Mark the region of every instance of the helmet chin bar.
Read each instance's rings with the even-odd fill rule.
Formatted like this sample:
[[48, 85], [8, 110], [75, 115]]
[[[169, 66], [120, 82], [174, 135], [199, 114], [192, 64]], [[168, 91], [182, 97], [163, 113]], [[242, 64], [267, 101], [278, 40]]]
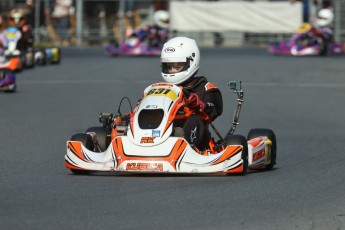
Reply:
[[182, 82], [176, 85], [186, 85], [185, 88], [188, 89], [188, 86], [187, 86], [190, 82], [194, 80], [195, 75], [197, 74], [198, 70], [196, 70], [189, 78]]

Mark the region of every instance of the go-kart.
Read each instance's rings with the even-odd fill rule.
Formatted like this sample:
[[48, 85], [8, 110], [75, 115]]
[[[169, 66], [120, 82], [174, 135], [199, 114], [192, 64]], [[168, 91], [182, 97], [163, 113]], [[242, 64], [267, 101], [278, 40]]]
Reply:
[[113, 42], [109, 43], [105, 48], [106, 52], [109, 56], [156, 56], [160, 55], [162, 47], [164, 42], [161, 42], [161, 44], [157, 44], [153, 46], [150, 45], [148, 41], [149, 32], [148, 29], [138, 29], [125, 38], [124, 42], [118, 45], [117, 45]]
[[[245, 175], [248, 170], [271, 170], [276, 163], [277, 146], [274, 132], [269, 129], [253, 129], [249, 131], [247, 138], [241, 135], [234, 135], [243, 101], [243, 92], [240, 81], [231, 81], [228, 86], [237, 94], [237, 108], [232, 121], [232, 125], [224, 139], [210, 121], [209, 123], [219, 138], [217, 142], [213, 136], [209, 141], [209, 147], [201, 151], [189, 144], [183, 136], [183, 129], [174, 126], [174, 121], [184, 119], [197, 112], [186, 106], [185, 98], [188, 93], [176, 85], [167, 83], [155, 83], [146, 88], [142, 99], [132, 112], [122, 114], [120, 110], [122, 100], [128, 97], [124, 97], [121, 101], [117, 114], [101, 113], [99, 119], [103, 127], [92, 127], [87, 129], [85, 133], [76, 133], [67, 143], [67, 153], [65, 157], [65, 166], [75, 174], [85, 174], [95, 171], [101, 171], [135, 173], [183, 173], [202, 174], [206, 173], [233, 174]], [[198, 114], [207, 121], [208, 117], [203, 113]]]
[[59, 64], [61, 59], [61, 52], [60, 48], [55, 47], [45, 48], [30, 48], [23, 50], [18, 49], [18, 44], [22, 37], [22, 33], [18, 28], [14, 27], [9, 27], [4, 30], [3, 34], [6, 48], [4, 52], [5, 56], [13, 58], [18, 60], [18, 66], [16, 69], [17, 71], [21, 71], [23, 67], [26, 68], [32, 68], [37, 64], [41, 65], [50, 64]]
[[313, 26], [308, 23], [303, 23], [297, 30], [288, 40], [279, 42], [270, 43], [268, 46], [268, 52], [275, 55], [280, 55], [303, 56], [315, 56], [319, 55], [322, 56], [340, 54], [345, 54], [345, 44], [341, 43], [332, 42], [326, 43], [319, 37], [314, 36], [310, 38], [310, 34], [312, 34]]

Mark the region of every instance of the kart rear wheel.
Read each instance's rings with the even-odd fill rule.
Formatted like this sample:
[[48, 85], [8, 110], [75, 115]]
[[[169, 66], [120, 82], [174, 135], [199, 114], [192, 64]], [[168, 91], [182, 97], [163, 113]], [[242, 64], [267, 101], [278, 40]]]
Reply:
[[[248, 170], [248, 145], [247, 140], [244, 136], [240, 135], [232, 135], [226, 142], [226, 146], [231, 145], [242, 145], [243, 147], [242, 153], [241, 157], [243, 161], [243, 170], [240, 174], [239, 172], [238, 175], [246, 175]], [[234, 173], [230, 173], [227, 175], [231, 175]]]
[[16, 90], [16, 85], [15, 85], [11, 88], [9, 88], [4, 91], [6, 93], [14, 93]]
[[88, 132], [92, 132], [96, 133], [97, 141], [101, 151], [103, 151], [102, 152], [106, 150], [108, 146], [110, 141], [108, 139], [107, 134], [107, 130], [103, 127], [91, 127], [86, 130], [86, 134]]
[[[71, 137], [71, 141], [80, 141], [87, 149], [92, 150], [93, 150], [93, 144], [92, 140], [90, 136], [84, 133], [77, 133]], [[91, 172], [87, 170], [70, 169], [74, 174], [81, 175], [89, 174]]]
[[320, 52], [319, 55], [322, 56], [326, 56], [328, 53], [328, 44], [326, 44], [323, 40], [322, 42], [321, 38], [319, 42], [318, 40]]
[[61, 60], [61, 49], [59, 48], [52, 48], [52, 52], [51, 50], [53, 56], [52, 59], [51, 64], [60, 64]]
[[275, 133], [270, 129], [263, 129], [260, 128], [256, 129], [251, 129], [248, 134], [247, 139], [249, 140], [258, 137], [262, 136], [266, 136], [272, 143], [271, 150], [271, 160], [270, 164], [266, 165], [265, 168], [267, 170], [272, 170], [275, 164], [276, 164], [277, 146]]

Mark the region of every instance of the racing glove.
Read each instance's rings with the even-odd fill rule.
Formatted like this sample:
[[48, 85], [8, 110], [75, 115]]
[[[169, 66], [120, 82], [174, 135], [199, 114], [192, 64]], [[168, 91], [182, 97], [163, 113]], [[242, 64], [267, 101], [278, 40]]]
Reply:
[[186, 104], [191, 108], [196, 110], [200, 112], [204, 111], [205, 107], [205, 105], [198, 95], [194, 93], [191, 93], [189, 97], [186, 100]]

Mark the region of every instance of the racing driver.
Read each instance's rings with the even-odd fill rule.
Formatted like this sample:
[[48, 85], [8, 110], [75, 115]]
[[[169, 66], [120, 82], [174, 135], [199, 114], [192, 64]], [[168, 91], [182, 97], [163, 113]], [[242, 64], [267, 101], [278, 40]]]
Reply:
[[[181, 121], [179, 120], [174, 122], [174, 126], [182, 128], [184, 137], [191, 145], [201, 152], [207, 148], [211, 137], [208, 124], [213, 121], [222, 114], [223, 108], [222, 96], [220, 90], [213, 84], [209, 82], [205, 76], [196, 76], [200, 66], [200, 52], [195, 40], [185, 37], [175, 37], [166, 42], [162, 48], [160, 62], [161, 60], [161, 75], [166, 82], [182, 86], [187, 95], [186, 104], [196, 112], [187, 119]], [[208, 116], [206, 118], [200, 115], [205, 114]]]
[[17, 45], [17, 49], [21, 51], [25, 51], [33, 47], [34, 39], [33, 35], [32, 30], [29, 24], [26, 24], [25, 16], [25, 12], [24, 9], [19, 8], [15, 8], [10, 11], [9, 16], [9, 22], [8, 22], [10, 27], [14, 27], [18, 28], [21, 32], [22, 36]]

